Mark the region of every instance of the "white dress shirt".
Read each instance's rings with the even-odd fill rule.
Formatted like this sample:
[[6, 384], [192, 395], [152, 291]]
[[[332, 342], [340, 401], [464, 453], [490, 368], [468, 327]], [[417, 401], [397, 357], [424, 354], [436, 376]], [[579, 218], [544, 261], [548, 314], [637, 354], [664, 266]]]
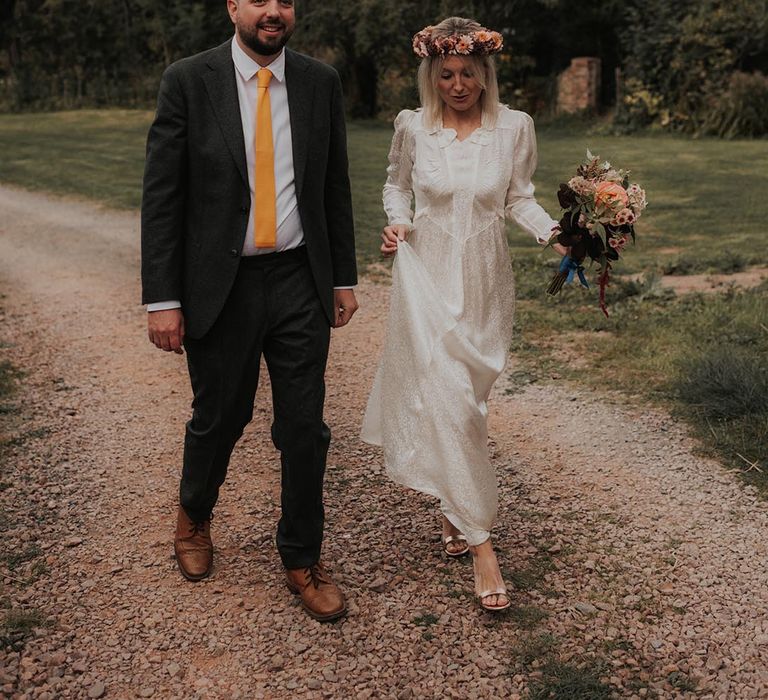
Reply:
[[[262, 67], [243, 50], [235, 35], [231, 46], [245, 146], [246, 160], [250, 191], [251, 207], [242, 255], [247, 256], [283, 251], [298, 247], [304, 243], [304, 235], [301, 223], [296, 195], [290, 117], [285, 79], [285, 50], [281, 51], [277, 58], [267, 66], [273, 75], [269, 87], [274, 153], [277, 227], [275, 248], [255, 248], [254, 240], [255, 147], [256, 110], [258, 98], [256, 74]], [[179, 300], [147, 304], [147, 312], [164, 310], [182, 307]], [[345, 290], [350, 287], [338, 287]]]

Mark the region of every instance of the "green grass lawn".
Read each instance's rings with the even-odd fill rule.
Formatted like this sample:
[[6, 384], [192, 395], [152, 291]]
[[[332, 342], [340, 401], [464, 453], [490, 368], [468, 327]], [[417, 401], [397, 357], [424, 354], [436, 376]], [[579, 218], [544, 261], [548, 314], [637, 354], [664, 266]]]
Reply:
[[[656, 134], [628, 137], [591, 134], [580, 126], [572, 131], [541, 129], [538, 134], [540, 157], [536, 180], [539, 201], [555, 216], [558, 210], [555, 194], [558, 183], [570, 176], [588, 148], [622, 167], [631, 168], [635, 178], [647, 188], [651, 205], [638, 226], [638, 244], [621, 266], [627, 273], [646, 269], [700, 271], [734, 268], [734, 256], [744, 264], [762, 261], [763, 198], [768, 186], [768, 141], [742, 141], [692, 140]], [[146, 134], [152, 115], [147, 111], [101, 110], [42, 114], [0, 115], [0, 181], [15, 183], [25, 187], [88, 197], [116, 207], [135, 208], [140, 204], [140, 187]], [[391, 130], [387, 123], [351, 123], [348, 130], [352, 182], [361, 259], [375, 259], [380, 227], [384, 222], [380, 200]], [[511, 230], [511, 244], [515, 255], [531, 252], [527, 239]]]
[[[646, 282], [622, 281], [620, 274], [609, 290], [610, 319], [598, 311], [595, 291], [570, 288], [557, 298], [546, 298], [544, 290], [557, 261], [551, 251], [542, 251], [523, 234], [510, 226], [510, 242], [518, 279], [518, 335], [515, 345], [521, 383], [542, 380], [554, 374], [588, 385], [615, 389], [661, 402], [684, 415], [727, 463], [741, 467], [758, 460], [759, 469], [750, 470], [745, 477], [768, 486], [768, 400], [755, 399], [744, 414], [733, 401], [728, 416], [717, 410], [729, 390], [738, 400], [747, 385], [768, 386], [768, 287], [716, 296], [671, 297], [654, 283], [654, 275], [667, 272], [681, 273], [737, 270], [751, 264], [764, 264], [763, 198], [768, 190], [768, 141], [693, 140], [660, 134], [612, 136], [577, 126], [539, 129], [539, 168], [535, 179], [539, 201], [556, 217], [558, 183], [570, 177], [588, 149], [626, 169], [647, 189], [650, 205], [637, 227], [638, 241], [616, 268], [617, 273], [645, 273]], [[141, 111], [104, 110], [32, 115], [0, 115], [0, 181], [66, 194], [77, 194], [118, 207], [134, 208], [139, 205], [144, 143], [152, 113]], [[392, 128], [386, 124], [357, 122], [348, 128], [351, 174], [360, 260], [363, 264], [378, 259], [379, 232], [384, 222], [380, 198]], [[692, 378], [716, 375], [723, 386], [713, 393], [691, 391]]]

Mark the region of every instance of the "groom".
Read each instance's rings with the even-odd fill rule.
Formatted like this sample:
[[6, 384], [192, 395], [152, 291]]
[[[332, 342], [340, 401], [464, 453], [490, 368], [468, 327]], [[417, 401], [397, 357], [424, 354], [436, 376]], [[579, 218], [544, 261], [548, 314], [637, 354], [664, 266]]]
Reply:
[[331, 328], [345, 325], [357, 309], [355, 252], [341, 84], [333, 68], [284, 48], [296, 26], [293, 0], [226, 0], [236, 36], [222, 46], [172, 64], [162, 78], [156, 115], [148, 137], [142, 208], [142, 302], [148, 304], [148, 337], [160, 349], [186, 354], [194, 397], [191, 421], [187, 422], [175, 542], [176, 559], [181, 573], [192, 582], [207, 577], [212, 569], [211, 516], [235, 445], [252, 416], [260, 359], [264, 355], [272, 385], [273, 410], [272, 439], [282, 457], [282, 513], [275, 537], [289, 587], [312, 617], [326, 622], [346, 614], [345, 598], [319, 562], [324, 522], [322, 488], [330, 431], [323, 421], [324, 377]]

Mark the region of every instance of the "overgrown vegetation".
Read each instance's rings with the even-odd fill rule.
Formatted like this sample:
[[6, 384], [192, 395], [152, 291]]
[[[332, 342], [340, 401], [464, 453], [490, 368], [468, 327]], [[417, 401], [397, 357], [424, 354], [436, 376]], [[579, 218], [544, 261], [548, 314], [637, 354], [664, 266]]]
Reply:
[[768, 90], [764, 73], [768, 67], [766, 48], [768, 25], [765, 0], [736, 0], [726, 3], [715, 0], [682, 0], [673, 4], [661, 0], [648, 0], [641, 3], [627, 3], [628, 30], [624, 33], [627, 82], [615, 123], [620, 129], [633, 130], [654, 124], [669, 130], [733, 137], [766, 135], [768, 128], [765, 107]]
[[[603, 60], [606, 97], [613, 97], [614, 68], [619, 62], [618, 30], [625, 7], [617, 1], [581, 6], [573, 13], [569, 0], [424, 0], [415, 4], [391, 0], [363, 0], [359, 2], [305, 0], [297, 4], [297, 30], [290, 45], [332, 63], [342, 75], [351, 115], [358, 117], [388, 116], [415, 97], [413, 76], [416, 62], [410, 47], [410, 36], [426, 25], [452, 15], [472, 16], [505, 34], [506, 49], [498, 62], [505, 97], [533, 111], [550, 99], [555, 75], [568, 65], [570, 58], [597, 50]], [[162, 70], [171, 62], [216, 46], [232, 36], [233, 28], [222, 0], [130, 0], [7, 0], [0, 4], [0, 109], [24, 110], [152, 106]]]

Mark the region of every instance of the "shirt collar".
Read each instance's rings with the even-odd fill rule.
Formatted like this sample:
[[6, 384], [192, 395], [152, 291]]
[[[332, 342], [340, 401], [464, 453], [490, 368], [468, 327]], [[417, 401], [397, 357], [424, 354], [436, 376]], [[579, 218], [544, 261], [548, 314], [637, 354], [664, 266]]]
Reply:
[[[237, 70], [245, 81], [251, 80], [262, 67], [247, 54], [240, 46], [236, 37], [233, 37], [232, 43], [232, 55], [233, 61]], [[285, 77], [285, 49], [282, 49], [279, 55], [267, 67], [272, 73], [274, 78], [280, 82], [283, 82]]]

